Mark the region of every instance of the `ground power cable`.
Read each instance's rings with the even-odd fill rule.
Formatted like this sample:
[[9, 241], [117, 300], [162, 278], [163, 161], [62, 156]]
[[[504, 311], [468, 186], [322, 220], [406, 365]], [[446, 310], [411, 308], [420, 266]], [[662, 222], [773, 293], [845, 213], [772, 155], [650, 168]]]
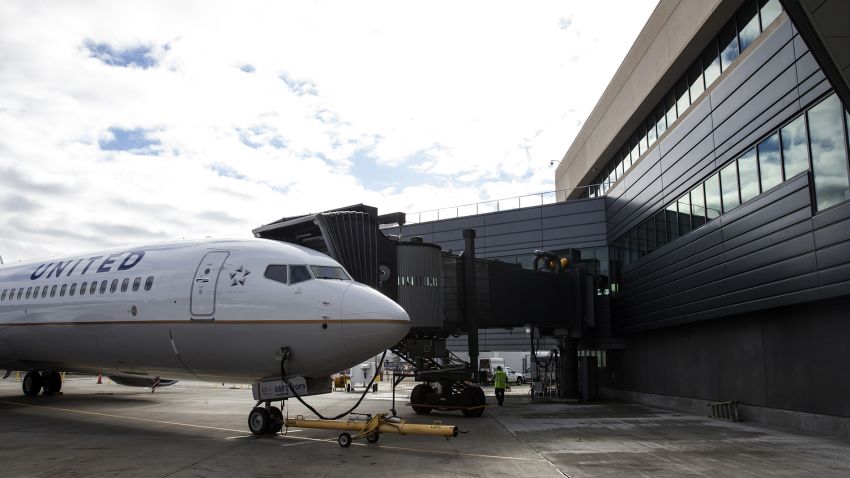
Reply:
[[356, 403], [349, 410], [330, 418], [325, 417], [310, 405], [306, 403], [289, 382], [288, 378], [285, 371], [285, 362], [289, 357], [290, 351], [287, 346], [280, 349], [284, 355], [281, 358], [281, 378], [298, 401], [318, 417], [323, 420], [337, 420], [351, 414], [360, 404], [372, 386], [379, 373], [382, 369], [387, 350], [384, 351], [381, 357], [380, 364], [368, 385]]

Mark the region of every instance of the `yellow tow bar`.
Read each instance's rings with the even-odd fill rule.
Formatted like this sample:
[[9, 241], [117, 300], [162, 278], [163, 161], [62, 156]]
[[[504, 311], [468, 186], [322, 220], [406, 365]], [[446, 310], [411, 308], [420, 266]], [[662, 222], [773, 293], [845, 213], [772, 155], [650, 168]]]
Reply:
[[[300, 415], [293, 419], [289, 418], [284, 420], [284, 426], [289, 427], [322, 429], [333, 430], [343, 430], [338, 439], [339, 446], [349, 447], [353, 440], [364, 438], [370, 443], [377, 442], [381, 433], [397, 433], [403, 435], [424, 435], [443, 436], [448, 440], [453, 437], [457, 437], [459, 432], [457, 426], [445, 425], [438, 421], [431, 424], [411, 424], [400, 418], [381, 413], [374, 416], [370, 416], [365, 420], [352, 419], [344, 420], [332, 420], [306, 419]], [[354, 436], [347, 432], [354, 432]]]

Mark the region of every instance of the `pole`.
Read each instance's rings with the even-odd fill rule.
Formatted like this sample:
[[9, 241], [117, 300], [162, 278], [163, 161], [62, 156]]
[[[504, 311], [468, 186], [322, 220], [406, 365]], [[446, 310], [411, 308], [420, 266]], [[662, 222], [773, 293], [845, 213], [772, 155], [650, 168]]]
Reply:
[[463, 235], [465, 243], [465, 247], [463, 256], [464, 260], [464, 289], [469, 353], [471, 365], [474, 374], [473, 381], [479, 384], [479, 352], [476, 299], [477, 299], [475, 268], [475, 243], [476, 231], [473, 229], [463, 229]]

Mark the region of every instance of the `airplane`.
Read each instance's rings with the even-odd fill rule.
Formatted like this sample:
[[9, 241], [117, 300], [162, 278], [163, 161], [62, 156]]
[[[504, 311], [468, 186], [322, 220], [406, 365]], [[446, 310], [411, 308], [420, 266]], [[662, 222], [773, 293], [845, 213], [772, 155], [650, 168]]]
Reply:
[[282, 427], [282, 413], [270, 401], [331, 392], [330, 375], [360, 363], [399, 342], [408, 332], [411, 320], [402, 307], [379, 292], [354, 280], [338, 262], [319, 252], [281, 241], [253, 239], [186, 241], [143, 245], [27, 263], [0, 265], [0, 369], [26, 371], [21, 387], [26, 396], [58, 393], [62, 386], [60, 371], [107, 376], [122, 384], [148, 386], [160, 377], [221, 382], [252, 383], [257, 403], [249, 414], [249, 428], [253, 434], [277, 433]]

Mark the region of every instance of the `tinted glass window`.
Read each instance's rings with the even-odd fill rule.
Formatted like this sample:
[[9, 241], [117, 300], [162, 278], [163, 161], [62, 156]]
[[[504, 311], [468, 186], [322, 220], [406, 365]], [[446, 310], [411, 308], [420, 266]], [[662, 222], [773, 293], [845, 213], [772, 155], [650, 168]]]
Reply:
[[677, 201], [678, 207], [678, 216], [680, 236], [683, 236], [691, 231], [691, 216], [690, 197], [689, 193], [687, 193]]
[[671, 242], [679, 237], [678, 228], [678, 214], [677, 203], [674, 202], [666, 208], [666, 217], [667, 243]]
[[76, 283], [72, 283], [69, 290], [69, 294], [70, 296], [74, 296], [76, 291], [77, 285]]
[[269, 265], [266, 269], [264, 275], [268, 279], [279, 282], [285, 284], [287, 283], [287, 265]]
[[655, 126], [656, 124], [654, 115], [651, 115], [647, 120], [646, 126], [647, 130], [647, 140], [648, 146], [652, 146], [655, 142], [657, 138]]
[[734, 18], [723, 28], [718, 37], [718, 43], [720, 51], [721, 69], [723, 71], [727, 70], [739, 55], [737, 36], [735, 27]]
[[656, 225], [654, 218], [650, 218], [645, 224], [646, 228], [646, 235], [647, 251], [652, 252], [658, 248], [657, 240]]
[[657, 247], [661, 247], [663, 245], [667, 242], [665, 226], [665, 215], [664, 211], [660, 211], [662, 212], [657, 213], [654, 219], [655, 221], [656, 239]]
[[110, 287], [110, 293], [115, 293], [117, 289], [118, 285], [118, 279], [114, 279], [111, 284]]
[[126, 292], [128, 288], [129, 284], [129, 278], [125, 278], [122, 282], [121, 287], [121, 292]]
[[688, 74], [690, 96], [692, 104], [702, 94], [705, 89], [705, 85], [703, 77], [703, 68], [700, 60], [698, 59], [691, 67]]
[[786, 180], [800, 173], [809, 169], [809, 161], [805, 120], [804, 116], [801, 116], [796, 119], [784, 127], [780, 130], [784, 172]]
[[145, 282], [144, 289], [145, 291], [149, 291], [152, 289], [154, 278], [153, 276], [148, 276]]
[[60, 290], [60, 297], [64, 297], [67, 289], [67, 284], [62, 284]]
[[723, 206], [723, 212], [727, 212], [740, 204], [740, 199], [737, 180], [737, 163], [734, 161], [721, 170], [720, 174]]
[[94, 281], [90, 283], [89, 292], [90, 295], [92, 295], [96, 293], [98, 282], [96, 281]]
[[673, 124], [677, 118], [675, 97], [672, 91], [665, 100], [666, 120], [668, 130]]
[[46, 297], [46, 296], [48, 292], [48, 286], [44, 286], [42, 289], [41, 297], [43, 298]]
[[631, 166], [631, 160], [630, 151], [628, 147], [629, 146], [624, 146], [623, 155], [624, 158], [623, 161], [624, 172], [629, 170]]
[[760, 27], [756, 4], [754, 0], [748, 0], [739, 9], [736, 16], [736, 19], [739, 30], [739, 39], [740, 51], [742, 52], [748, 48], [760, 34]]
[[87, 288], [88, 284], [87, 282], [83, 282], [80, 288], [80, 295], [85, 295]]
[[[15, 297], [19, 300], [21, 299], [23, 294], [24, 290], [25, 289], [21, 288], [19, 290], [18, 288], [17, 297]], [[65, 285], [64, 287], [63, 285], [63, 291], [64, 289]]]
[[638, 226], [638, 232], [637, 236], [638, 240], [638, 256], [643, 257], [647, 252], [647, 228], [645, 223]]
[[782, 171], [779, 136], [776, 132], [758, 145], [758, 157], [762, 191], [766, 191], [782, 182]]
[[843, 116], [843, 110], [837, 96], [833, 94], [808, 111], [809, 134], [812, 157], [812, 166], [817, 207], [820, 210], [850, 198], [850, 185], [848, 181], [847, 161], [845, 147], [845, 139], [842, 122]]
[[694, 229], [695, 229], [706, 223], [705, 202], [703, 191], [703, 184], [699, 184], [691, 191], [690, 195], [692, 210], [692, 224]]
[[713, 83], [721, 74], [719, 54], [718, 53], [716, 40], [713, 40], [702, 54], [702, 62], [704, 70], [704, 79], [706, 88], [710, 87]]
[[738, 165], [741, 194], [741, 198], [742, 202], [746, 202], [760, 194], [756, 155], [756, 151], [753, 147], [738, 159]]
[[138, 277], [134, 279], [132, 287], [132, 291], [134, 292], [138, 291], [141, 284], [141, 279], [142, 278]]
[[8, 290], [9, 289], [4, 289], [2, 292], [2, 296], [0, 296], [0, 301], [5, 300], [7, 296]]
[[676, 101], [677, 113], [677, 117], [681, 117], [690, 105], [690, 101], [688, 93], [688, 86], [685, 78], [682, 78], [677, 84], [675, 88]]
[[33, 292], [32, 298], [37, 299], [40, 291], [40, 286], [36, 286]]
[[57, 289], [57, 285], [53, 285], [51, 288], [50, 295], [50, 297], [54, 297]]
[[292, 266], [290, 273], [290, 283], [293, 284], [309, 280], [312, 278], [306, 266]]
[[759, 0], [762, 30], [766, 29], [780, 14], [782, 10], [779, 0]]
[[658, 121], [656, 122], [656, 126], [657, 136], [659, 137], [666, 131], [667, 127], [667, 121], [664, 109], [663, 104], [659, 105], [657, 113]]
[[12, 288], [9, 295], [9, 300], [15, 299], [14, 298], [16, 292], [16, 289]]
[[329, 266], [321, 266], [311, 265], [310, 268], [314, 276], [318, 279], [351, 280], [350, 276], [341, 267]]
[[108, 285], [108, 281], [106, 280], [100, 282], [99, 292], [100, 294], [104, 294], [106, 291]]
[[631, 150], [631, 160], [633, 166], [637, 161], [640, 156], [639, 148], [637, 144], [638, 143], [633, 143], [632, 142], [633, 146]]
[[630, 231], [629, 236], [629, 242], [630, 258], [631, 262], [636, 261], [640, 256], [639, 252], [638, 243], [638, 232], [636, 228]]
[[30, 299], [32, 291], [32, 287], [28, 287], [30, 288], [27, 288], [25, 297], [26, 299]]

